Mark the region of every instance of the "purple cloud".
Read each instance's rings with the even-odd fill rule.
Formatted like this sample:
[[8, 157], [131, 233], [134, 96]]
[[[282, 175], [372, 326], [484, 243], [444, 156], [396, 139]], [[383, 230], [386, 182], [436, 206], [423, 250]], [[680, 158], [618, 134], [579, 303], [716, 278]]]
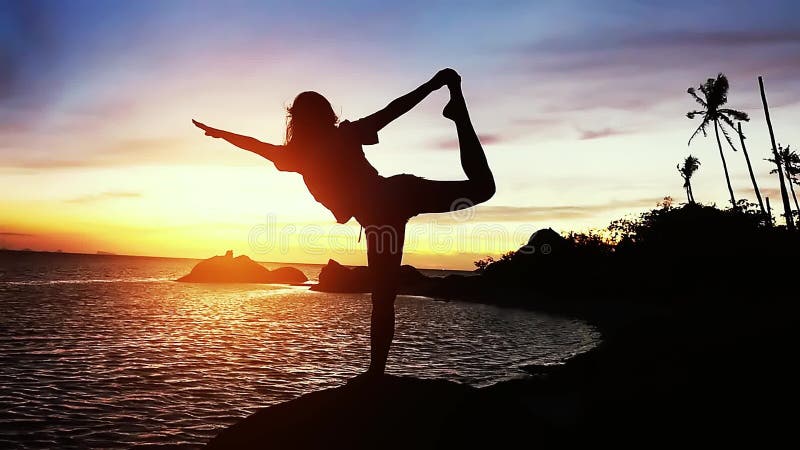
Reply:
[[[545, 100], [544, 108], [549, 111], [581, 111], [601, 108], [641, 112], [676, 98], [690, 85], [700, 83], [706, 77], [724, 71], [732, 81], [740, 79], [754, 80], [758, 74], [769, 75], [773, 88], [795, 80], [800, 67], [800, 32], [793, 29], [719, 30], [646, 30], [633, 25], [625, 29], [584, 29], [567, 36], [547, 38], [514, 48], [509, 70], [534, 78], [530, 85], [537, 86], [536, 95]], [[775, 100], [783, 105], [800, 101], [800, 94], [795, 90]]]
[[792, 30], [676, 30], [666, 31], [640, 31], [600, 30], [592, 36], [578, 35], [569, 37], [549, 38], [527, 46], [528, 50], [558, 53], [591, 52], [605, 50], [638, 49], [653, 49], [675, 47], [727, 47], [760, 46], [791, 44], [800, 44], [800, 31]]
[[610, 128], [602, 128], [604, 129], [592, 130], [585, 130], [580, 132], [579, 140], [587, 140], [598, 139], [612, 136], [628, 134], [630, 133], [630, 131], [618, 129]]
[[[488, 145], [492, 145], [503, 142], [507, 141], [507, 139], [499, 135], [495, 134], [479, 134], [478, 136], [480, 141], [484, 146]], [[439, 149], [446, 150], [459, 149], [459, 142], [457, 138], [453, 139], [448, 139], [439, 141], [435, 143], [435, 147]]]

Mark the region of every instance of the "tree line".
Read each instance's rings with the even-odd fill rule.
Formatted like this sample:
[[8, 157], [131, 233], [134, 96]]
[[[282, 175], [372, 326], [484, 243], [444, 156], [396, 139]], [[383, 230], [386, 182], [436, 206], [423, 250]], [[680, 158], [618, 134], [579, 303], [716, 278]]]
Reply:
[[[687, 92], [701, 108], [687, 112], [686, 116], [690, 119], [700, 118], [701, 122], [689, 138], [688, 145], [699, 134], [707, 137], [712, 126], [716, 141], [730, 198], [731, 208], [735, 210], [739, 207], [731, 182], [722, 142], [721, 135], [733, 151], [737, 151], [732, 135], [737, 135], [762, 216], [767, 224], [772, 225], [772, 215], [768, 197], [765, 205], [752, 166], [745, 142], [746, 137], [742, 130], [742, 123], [750, 120], [748, 113], [726, 107], [730, 85], [726, 76], [721, 73], [714, 78], [709, 78], [697, 87], [690, 87]], [[795, 230], [793, 214], [800, 214], [800, 208], [798, 204], [794, 186], [800, 184], [800, 156], [787, 145], [776, 144], [762, 77], [758, 77], [762, 103], [770, 135], [772, 158], [764, 158], [776, 165], [771, 172], [779, 177], [780, 187], [786, 225], [788, 229]], [[696, 203], [690, 180], [700, 167], [700, 159], [690, 154], [676, 167], [684, 182], [687, 200], [691, 204]], [[789, 190], [794, 200], [795, 211], [792, 210], [789, 200]]]

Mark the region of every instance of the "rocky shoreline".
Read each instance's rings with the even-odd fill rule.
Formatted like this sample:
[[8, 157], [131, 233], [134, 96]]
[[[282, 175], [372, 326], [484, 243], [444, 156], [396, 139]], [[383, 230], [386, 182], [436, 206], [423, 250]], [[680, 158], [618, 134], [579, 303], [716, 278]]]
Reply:
[[[356, 383], [306, 395], [289, 402], [264, 409], [221, 432], [211, 443], [210, 448], [455, 448], [499, 448], [526, 447], [554, 442], [649, 446], [669, 444], [758, 442], [759, 447], [771, 447], [793, 437], [794, 415], [784, 413], [798, 395], [792, 354], [796, 353], [797, 302], [792, 300], [796, 283], [765, 283], [770, 280], [797, 280], [793, 265], [784, 263], [786, 254], [795, 254], [800, 242], [794, 235], [751, 227], [748, 217], [688, 207], [678, 211], [665, 209], [647, 220], [635, 237], [611, 251], [593, 239], [566, 241], [550, 232], [532, 236], [528, 246], [539, 248], [547, 243], [549, 252], [520, 252], [489, 265], [477, 276], [426, 277], [411, 267], [403, 267], [400, 293], [450, 300], [470, 301], [523, 308], [579, 318], [595, 325], [604, 336], [601, 345], [556, 367], [530, 368], [531, 376], [476, 389], [440, 382], [389, 377], [374, 384]], [[366, 268], [346, 268], [332, 260], [323, 270], [315, 290], [333, 292], [368, 292], [371, 286]], [[695, 275], [712, 266], [721, 274], [736, 274], [716, 281]]]

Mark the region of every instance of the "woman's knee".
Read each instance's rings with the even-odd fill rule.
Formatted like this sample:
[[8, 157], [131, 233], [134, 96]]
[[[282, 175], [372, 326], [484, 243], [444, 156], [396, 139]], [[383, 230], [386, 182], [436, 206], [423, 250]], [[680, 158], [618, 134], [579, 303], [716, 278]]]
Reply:
[[493, 177], [489, 176], [487, 179], [481, 180], [471, 180], [472, 184], [472, 197], [471, 199], [474, 204], [478, 204], [486, 202], [494, 196], [496, 192], [496, 186]]

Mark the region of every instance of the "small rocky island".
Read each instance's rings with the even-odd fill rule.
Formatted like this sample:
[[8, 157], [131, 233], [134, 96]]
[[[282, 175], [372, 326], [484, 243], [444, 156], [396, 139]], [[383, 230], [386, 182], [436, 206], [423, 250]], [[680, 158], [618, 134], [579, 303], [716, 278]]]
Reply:
[[296, 284], [304, 283], [308, 280], [304, 273], [294, 267], [283, 267], [273, 270], [269, 270], [251, 259], [245, 255], [241, 255], [234, 258], [232, 250], [228, 250], [224, 256], [215, 256], [198, 263], [189, 274], [178, 279], [179, 282], [208, 283], [263, 283]]

